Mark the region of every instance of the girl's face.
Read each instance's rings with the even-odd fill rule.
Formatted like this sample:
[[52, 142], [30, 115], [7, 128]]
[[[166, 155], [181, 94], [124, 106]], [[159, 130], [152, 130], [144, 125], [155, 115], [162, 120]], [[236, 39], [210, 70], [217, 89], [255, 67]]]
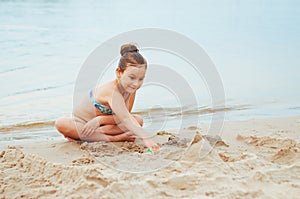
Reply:
[[137, 67], [133, 66], [128, 66], [122, 74], [117, 68], [117, 75], [120, 83], [126, 92], [131, 93], [135, 92], [138, 89], [142, 86], [144, 79], [146, 71], [146, 67], [144, 66]]

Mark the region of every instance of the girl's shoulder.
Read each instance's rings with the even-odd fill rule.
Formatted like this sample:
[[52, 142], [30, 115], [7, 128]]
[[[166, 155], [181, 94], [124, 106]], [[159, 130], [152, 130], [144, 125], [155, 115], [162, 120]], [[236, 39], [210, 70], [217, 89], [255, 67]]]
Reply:
[[112, 90], [115, 86], [115, 82], [114, 81], [111, 81], [107, 82], [101, 85], [99, 85], [94, 89], [99, 90]]
[[116, 92], [117, 88], [116, 90], [116, 86], [114, 82], [115, 81], [111, 81], [106, 83], [105, 83], [96, 87], [94, 90], [94, 96], [96, 100], [103, 101], [108, 101], [108, 98], [111, 98], [114, 92]]

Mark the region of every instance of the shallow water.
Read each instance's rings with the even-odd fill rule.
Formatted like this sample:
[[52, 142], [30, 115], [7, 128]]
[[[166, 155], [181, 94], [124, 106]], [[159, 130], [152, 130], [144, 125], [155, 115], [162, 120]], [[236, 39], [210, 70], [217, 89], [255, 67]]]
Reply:
[[[192, 73], [184, 74], [191, 79], [192, 87], [196, 89], [198, 104], [181, 109], [169, 93], [147, 87], [141, 89], [133, 111], [142, 113], [149, 128], [156, 122], [160, 128], [175, 128], [183, 115], [189, 119], [192, 125], [197, 118], [201, 122], [209, 122], [213, 112], [225, 111], [225, 120], [247, 119], [255, 117], [274, 117], [300, 114], [299, 54], [300, 40], [299, 16], [300, 1], [253, 1], [249, 2], [234, 0], [220, 1], [197, 1], [183, 2], [179, 1], [147, 2], [141, 3], [135, 0], [123, 2], [99, 1], [0, 1], [0, 83], [1, 87], [0, 98], [0, 123], [1, 141], [8, 141], [40, 139], [54, 139], [58, 137], [52, 125], [56, 118], [63, 115], [70, 115], [72, 108], [72, 96], [77, 75], [83, 62], [95, 48], [108, 39], [121, 33], [139, 28], [152, 27], [173, 30], [185, 35], [202, 46], [213, 61], [222, 79], [226, 96], [226, 109], [211, 108], [211, 102], [202, 79], [192, 79]], [[176, 71], [185, 70], [183, 66], [164, 56], [161, 63], [171, 63]], [[149, 53], [143, 52], [150, 63], [156, 59]], [[167, 120], [166, 124], [160, 123]]]

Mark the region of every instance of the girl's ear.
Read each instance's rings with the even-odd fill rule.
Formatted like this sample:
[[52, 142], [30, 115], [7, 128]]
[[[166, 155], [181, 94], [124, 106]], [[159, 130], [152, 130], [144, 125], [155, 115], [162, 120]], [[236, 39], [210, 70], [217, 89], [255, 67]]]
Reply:
[[119, 67], [116, 69], [116, 75], [118, 79], [121, 77], [121, 71]]

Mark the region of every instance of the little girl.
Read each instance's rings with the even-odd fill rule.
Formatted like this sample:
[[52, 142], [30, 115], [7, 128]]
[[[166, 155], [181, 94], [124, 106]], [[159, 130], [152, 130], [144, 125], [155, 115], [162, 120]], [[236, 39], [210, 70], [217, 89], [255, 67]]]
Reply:
[[73, 118], [68, 118], [64, 117], [57, 120], [55, 124], [56, 129], [61, 133], [69, 140], [103, 141], [135, 141], [135, 135], [141, 138], [146, 146], [155, 154], [159, 152], [159, 146], [150, 139], [142, 127], [143, 121], [141, 117], [130, 113], [135, 100], [136, 91], [142, 86], [147, 67], [147, 63], [135, 45], [129, 44], [121, 45], [121, 56], [116, 73], [117, 78], [115, 80], [108, 82], [89, 91], [80, 104], [73, 109]]

